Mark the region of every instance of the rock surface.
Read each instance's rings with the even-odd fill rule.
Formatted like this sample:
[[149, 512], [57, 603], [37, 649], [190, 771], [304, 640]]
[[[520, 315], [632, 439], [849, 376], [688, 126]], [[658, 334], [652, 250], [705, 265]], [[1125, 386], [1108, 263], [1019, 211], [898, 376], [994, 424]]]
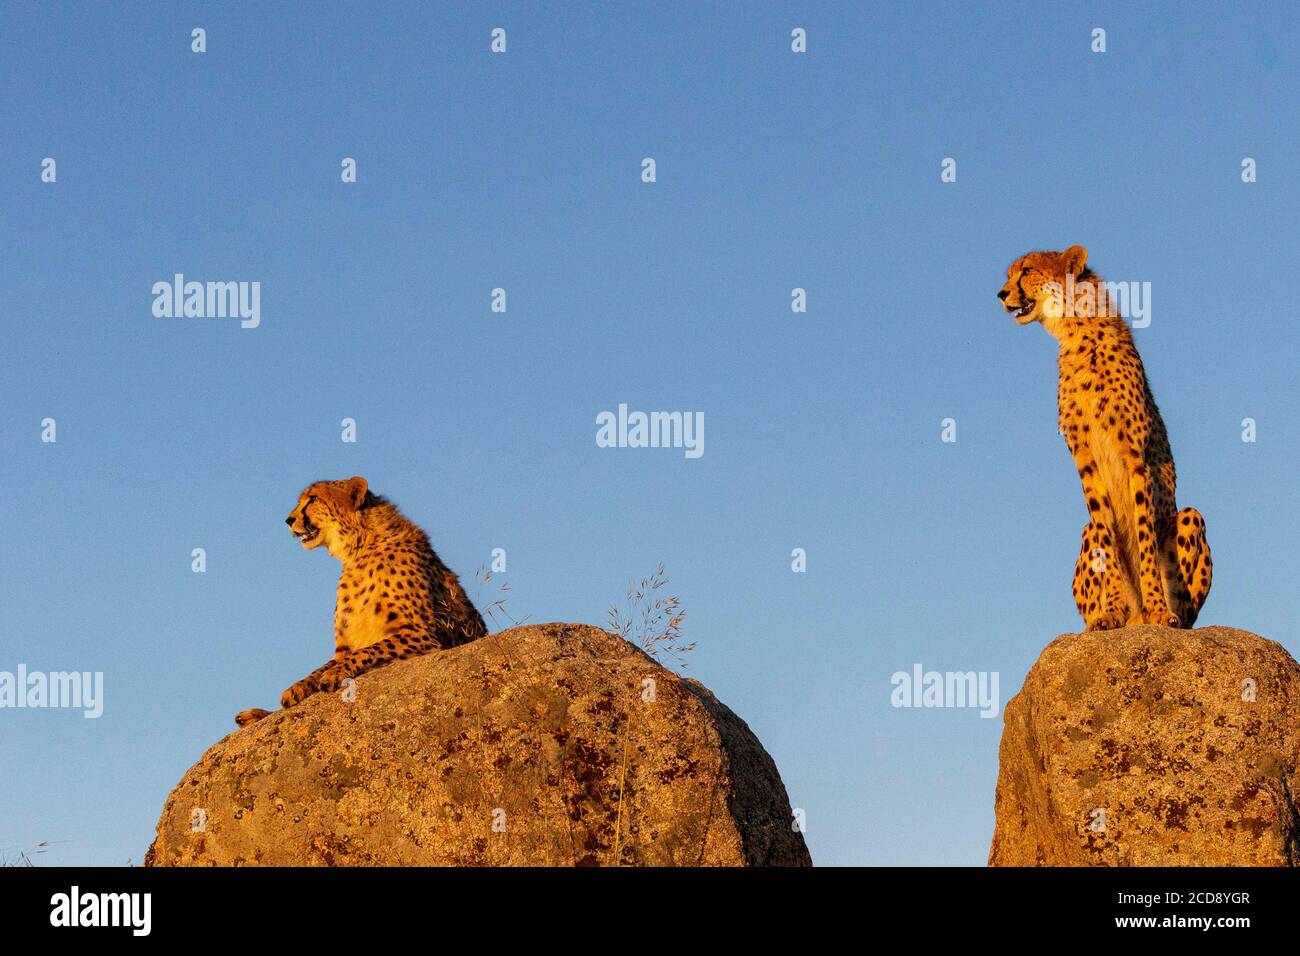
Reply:
[[743, 721], [697, 682], [680, 678], [619, 637], [594, 627], [570, 624], [520, 626], [457, 648], [396, 662], [357, 678], [354, 701], [323, 693], [222, 738], [190, 769], [166, 801], [145, 865], [811, 865], [775, 764]]
[[1137, 626], [1117, 630], [1060, 636], [1046, 648], [1005, 710], [990, 865], [1126, 865], [1271, 866], [1300, 864], [1300, 820], [1296, 803], [1300, 788], [1300, 667], [1281, 645], [1244, 631], [1223, 627], [1182, 630], [1153, 626]]

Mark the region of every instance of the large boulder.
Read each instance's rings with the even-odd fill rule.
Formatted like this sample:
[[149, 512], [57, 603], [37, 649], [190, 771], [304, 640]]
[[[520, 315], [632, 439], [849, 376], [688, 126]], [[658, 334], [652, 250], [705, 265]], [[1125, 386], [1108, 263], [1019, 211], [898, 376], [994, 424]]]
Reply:
[[1123, 629], [1061, 636], [1048, 645], [1005, 710], [990, 865], [1120, 865], [1275, 866], [1300, 864], [1300, 819], [1295, 801], [1300, 793], [1300, 667], [1280, 644], [1227, 626], [1185, 630], [1153, 626], [1136, 626]]
[[188, 771], [166, 801], [145, 865], [811, 865], [776, 766], [746, 724], [699, 683], [676, 676], [619, 636], [582, 624], [545, 624], [514, 628], [456, 648], [389, 664], [357, 678], [354, 701], [344, 693], [320, 694], [222, 738]]

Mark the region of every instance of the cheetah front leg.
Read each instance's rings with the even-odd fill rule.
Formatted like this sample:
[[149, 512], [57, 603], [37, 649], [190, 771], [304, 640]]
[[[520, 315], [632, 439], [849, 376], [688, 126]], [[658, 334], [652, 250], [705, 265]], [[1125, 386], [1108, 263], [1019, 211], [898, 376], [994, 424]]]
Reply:
[[1145, 463], [1139, 454], [1129, 455], [1129, 486], [1137, 532], [1138, 572], [1145, 623], [1181, 627], [1181, 620], [1169, 607], [1159, 563], [1158, 544], [1151, 500], [1149, 475]]
[[287, 709], [300, 703], [308, 697], [322, 689], [319, 684], [321, 677], [332, 667], [336, 665], [338, 659], [331, 659], [285, 690], [281, 695], [280, 702], [282, 708]]
[[1121, 583], [1121, 576], [1124, 572], [1113, 549], [1110, 531], [1100, 522], [1092, 521], [1083, 527], [1081, 550], [1076, 565], [1073, 583], [1073, 591], [1079, 612], [1084, 619], [1086, 631], [1115, 629], [1123, 626], [1130, 612], [1129, 603]]
[[1074, 429], [1067, 429], [1067, 440], [1080, 480], [1085, 503], [1090, 521], [1084, 528], [1081, 552], [1076, 563], [1073, 588], [1079, 612], [1084, 619], [1086, 630], [1101, 630], [1122, 627], [1136, 602], [1136, 596], [1127, 584], [1129, 571], [1116, 550], [1113, 537], [1114, 504], [1102, 479], [1097, 462], [1090, 447]]
[[[320, 677], [337, 662], [332, 660], [317, 668], [304, 678], [296, 682], [282, 693], [280, 700], [281, 707], [286, 709], [296, 705], [320, 689], [318, 682]], [[236, 714], [235, 721], [241, 728], [268, 716], [270, 712], [261, 708], [250, 708]]]
[[346, 654], [331, 663], [319, 679], [319, 691], [330, 692], [338, 690], [346, 679], [353, 678], [392, 661], [419, 655], [437, 649], [437, 644], [429, 635], [398, 634]]

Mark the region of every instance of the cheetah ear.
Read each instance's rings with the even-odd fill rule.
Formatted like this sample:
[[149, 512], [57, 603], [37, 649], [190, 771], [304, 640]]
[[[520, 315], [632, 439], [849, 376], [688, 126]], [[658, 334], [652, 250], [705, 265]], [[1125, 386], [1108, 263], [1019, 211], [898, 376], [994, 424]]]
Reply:
[[1062, 254], [1065, 262], [1067, 274], [1080, 275], [1085, 269], [1088, 253], [1085, 247], [1078, 245], [1073, 245]]
[[360, 510], [362, 504], [366, 498], [368, 490], [367, 479], [357, 476], [350, 479], [345, 483], [347, 495], [354, 509]]

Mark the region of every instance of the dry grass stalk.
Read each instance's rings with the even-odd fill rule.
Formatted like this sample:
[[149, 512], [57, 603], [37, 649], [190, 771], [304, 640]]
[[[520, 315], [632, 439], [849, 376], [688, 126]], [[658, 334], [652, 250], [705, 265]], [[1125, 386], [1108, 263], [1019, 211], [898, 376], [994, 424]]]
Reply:
[[695, 642], [685, 643], [682, 639], [681, 628], [686, 613], [680, 609], [680, 600], [677, 596], [662, 597], [661, 592], [668, 582], [664, 564], [660, 563], [653, 575], [629, 583], [624, 611], [612, 605], [608, 611], [610, 630], [633, 643], [637, 644], [648, 654], [658, 660], [665, 655], [677, 661], [683, 669], [686, 665], [685, 655], [696, 648]]

